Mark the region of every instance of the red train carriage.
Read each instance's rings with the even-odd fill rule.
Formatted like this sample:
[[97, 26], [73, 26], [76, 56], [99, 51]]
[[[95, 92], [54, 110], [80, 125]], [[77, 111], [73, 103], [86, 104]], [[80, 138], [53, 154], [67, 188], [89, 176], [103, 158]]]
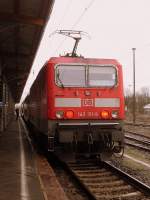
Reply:
[[61, 151], [83, 155], [100, 155], [102, 159], [104, 158], [108, 159], [113, 153], [120, 153], [124, 145], [123, 125], [124, 113], [124, 103], [123, 84], [122, 69], [120, 64], [116, 60], [110, 59], [94, 59], [78, 57], [55, 57], [57, 58], [52, 58], [48, 61], [40, 72], [33, 85], [30, 91], [28, 102], [29, 113], [28, 114], [30, 122], [42, 133], [47, 137], [47, 148], [51, 151]]

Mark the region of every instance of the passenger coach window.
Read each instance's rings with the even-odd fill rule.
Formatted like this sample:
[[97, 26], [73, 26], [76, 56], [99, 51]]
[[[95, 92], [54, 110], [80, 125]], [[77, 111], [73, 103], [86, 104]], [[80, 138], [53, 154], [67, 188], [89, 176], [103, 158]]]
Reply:
[[89, 78], [88, 82], [89, 86], [98, 86], [102, 87], [101, 86], [111, 87], [115, 85], [116, 85], [117, 80], [116, 79], [117, 75], [116, 77], [116, 69], [114, 67], [110, 66], [90, 66], [89, 69]]
[[83, 66], [68, 65], [64, 66], [66, 65], [63, 65], [56, 67], [56, 81], [58, 85], [64, 87], [62, 86], [66, 87], [64, 86], [70, 86], [85, 87], [85, 73], [86, 75], [85, 71], [85, 67]]

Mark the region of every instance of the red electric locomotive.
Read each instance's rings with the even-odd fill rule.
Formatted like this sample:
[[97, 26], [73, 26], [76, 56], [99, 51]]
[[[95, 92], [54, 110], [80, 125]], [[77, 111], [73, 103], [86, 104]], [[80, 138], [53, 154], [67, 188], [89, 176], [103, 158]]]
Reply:
[[109, 159], [113, 153], [119, 153], [122, 151], [124, 144], [123, 123], [124, 115], [124, 101], [123, 86], [122, 67], [115, 59], [93, 59], [67, 55], [68, 56], [56, 57], [51, 58], [45, 65], [40, 72], [31, 88], [29, 97], [27, 98], [28, 104], [28, 120], [43, 134], [44, 134], [47, 141], [46, 145], [49, 151], [64, 152], [71, 154], [80, 155], [99, 156], [103, 159]]

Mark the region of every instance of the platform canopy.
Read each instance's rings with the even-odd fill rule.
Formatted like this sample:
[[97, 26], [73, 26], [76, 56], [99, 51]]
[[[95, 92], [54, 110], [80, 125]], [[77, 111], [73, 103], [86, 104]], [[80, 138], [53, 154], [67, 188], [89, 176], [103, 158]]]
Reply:
[[28, 75], [37, 49], [45, 26], [48, 19], [53, 8], [54, 0], [0, 0], [0, 66], [1, 78], [5, 79], [10, 89], [12, 94], [15, 101], [18, 102], [20, 98]]

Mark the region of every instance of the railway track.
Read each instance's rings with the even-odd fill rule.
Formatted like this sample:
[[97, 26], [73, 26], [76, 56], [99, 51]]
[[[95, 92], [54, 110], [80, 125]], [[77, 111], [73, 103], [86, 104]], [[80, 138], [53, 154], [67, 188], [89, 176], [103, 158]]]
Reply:
[[90, 196], [90, 199], [99, 200], [105, 200], [105, 199], [109, 200], [113, 199], [118, 200], [124, 200], [128, 199], [128, 200], [132, 199], [141, 200], [146, 200], [150, 199], [150, 187], [137, 180], [119, 169], [113, 166], [106, 162], [101, 166], [101, 165], [95, 163], [95, 162], [84, 161], [82, 162], [68, 162], [66, 165], [67, 169], [80, 184], [86, 191]]
[[150, 152], [150, 137], [147, 137], [138, 133], [133, 132], [129, 131], [126, 131], [125, 134], [125, 144], [130, 146], [135, 147], [139, 149], [143, 149], [142, 150]]
[[150, 141], [150, 136], [146, 136], [140, 133], [135, 132], [133, 131], [125, 130], [125, 133], [135, 136], [140, 137], [140, 139], [141, 139], [145, 138], [143, 139], [148, 140]]
[[150, 124], [147, 124], [140, 122], [134, 124], [131, 122], [125, 122], [125, 125], [138, 126], [146, 127], [150, 127]]

